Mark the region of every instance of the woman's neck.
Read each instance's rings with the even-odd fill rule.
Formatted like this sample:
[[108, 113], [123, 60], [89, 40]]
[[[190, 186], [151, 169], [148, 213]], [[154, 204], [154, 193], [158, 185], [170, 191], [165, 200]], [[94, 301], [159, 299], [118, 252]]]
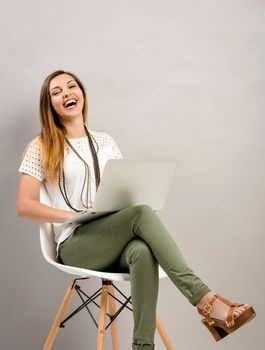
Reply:
[[77, 124], [72, 123], [67, 125], [65, 125], [66, 131], [67, 129], [66, 137], [69, 139], [85, 137], [86, 135], [85, 126], [84, 128], [83, 120], [82, 123], [75, 123]]

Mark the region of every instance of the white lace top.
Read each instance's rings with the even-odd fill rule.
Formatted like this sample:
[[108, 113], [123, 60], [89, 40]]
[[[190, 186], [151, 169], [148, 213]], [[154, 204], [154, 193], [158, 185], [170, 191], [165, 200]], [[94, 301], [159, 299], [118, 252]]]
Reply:
[[[46, 190], [51, 207], [66, 210], [71, 210], [67, 205], [63, 198], [57, 183], [52, 184], [47, 177], [42, 163], [39, 137], [36, 137], [29, 145], [27, 149], [22, 162], [19, 168], [19, 173], [25, 173], [34, 177], [42, 183]], [[65, 182], [68, 197], [72, 206], [77, 209], [85, 209], [81, 201], [85, 202], [85, 198], [81, 198], [82, 186], [84, 182], [85, 168], [83, 163], [69, 146], [65, 144], [64, 164]], [[90, 131], [98, 157], [101, 177], [108, 159], [121, 159], [122, 155], [112, 137], [103, 132]], [[70, 143], [87, 163], [91, 174], [89, 184], [89, 207], [91, 207], [95, 196], [96, 190], [95, 178], [93, 160], [87, 137], [81, 137], [83, 138], [69, 139]], [[62, 224], [54, 223], [53, 226], [57, 246], [67, 238], [75, 228], [76, 224]], [[83, 192], [86, 195], [86, 186]]]

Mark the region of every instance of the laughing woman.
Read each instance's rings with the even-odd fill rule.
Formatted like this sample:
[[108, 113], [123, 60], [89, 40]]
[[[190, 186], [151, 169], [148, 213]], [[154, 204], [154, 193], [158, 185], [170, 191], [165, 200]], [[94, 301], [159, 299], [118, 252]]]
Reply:
[[[28, 144], [19, 170], [21, 174], [17, 200], [17, 215], [41, 222], [53, 223], [54, 235], [60, 260], [64, 264], [96, 270], [107, 270], [115, 266], [116, 271], [129, 272], [131, 276], [131, 286], [134, 320], [134, 328], [132, 350], [154, 349], [155, 320], [158, 288], [158, 264], [162, 267], [175, 286], [198, 311], [202, 316], [204, 323], [217, 340], [236, 330], [256, 315], [253, 309], [249, 304], [232, 303], [212, 291], [188, 266], [176, 244], [158, 217], [151, 208], [145, 205], [130, 207], [104, 217], [99, 218], [77, 227], [73, 224], [65, 224], [66, 220], [91, 206], [106, 163], [108, 159], [122, 158], [120, 151], [113, 139], [108, 134], [89, 130], [85, 125], [87, 114], [87, 103], [85, 91], [82, 83], [74, 74], [60, 70], [49, 75], [44, 81], [40, 96], [40, 109], [41, 133]], [[41, 186], [45, 186], [53, 204], [49, 207], [37, 200]]]

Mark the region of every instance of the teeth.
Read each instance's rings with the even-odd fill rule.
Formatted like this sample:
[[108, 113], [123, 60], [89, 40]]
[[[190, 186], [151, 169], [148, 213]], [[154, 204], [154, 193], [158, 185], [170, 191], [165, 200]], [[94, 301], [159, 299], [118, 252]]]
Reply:
[[76, 104], [77, 101], [74, 99], [69, 99], [71, 100], [67, 100], [64, 104], [65, 107], [67, 107], [72, 104]]

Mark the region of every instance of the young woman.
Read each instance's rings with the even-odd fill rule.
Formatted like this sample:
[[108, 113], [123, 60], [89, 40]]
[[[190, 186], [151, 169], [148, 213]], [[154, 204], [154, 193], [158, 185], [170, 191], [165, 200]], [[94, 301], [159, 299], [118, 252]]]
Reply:
[[[188, 266], [174, 241], [152, 209], [145, 205], [130, 207], [80, 226], [64, 223], [67, 219], [90, 207], [92, 203], [107, 159], [122, 158], [120, 151], [112, 138], [107, 133], [91, 131], [86, 128], [85, 123], [87, 116], [87, 102], [84, 87], [80, 81], [74, 74], [60, 70], [49, 75], [44, 81], [40, 96], [40, 109], [41, 133], [31, 141], [26, 149], [20, 169], [21, 176], [17, 199], [17, 211], [18, 215], [41, 222], [53, 223], [55, 239], [59, 258], [64, 264], [97, 270], [130, 271], [131, 279], [131, 288], [134, 319], [133, 350], [154, 349], [155, 318], [158, 288], [158, 263], [162, 267], [174, 284], [203, 317], [203, 322], [217, 340], [234, 331], [255, 316], [253, 308], [247, 304], [233, 304], [212, 291], [203, 282]], [[45, 186], [53, 204], [49, 207], [37, 200], [41, 186]]]

